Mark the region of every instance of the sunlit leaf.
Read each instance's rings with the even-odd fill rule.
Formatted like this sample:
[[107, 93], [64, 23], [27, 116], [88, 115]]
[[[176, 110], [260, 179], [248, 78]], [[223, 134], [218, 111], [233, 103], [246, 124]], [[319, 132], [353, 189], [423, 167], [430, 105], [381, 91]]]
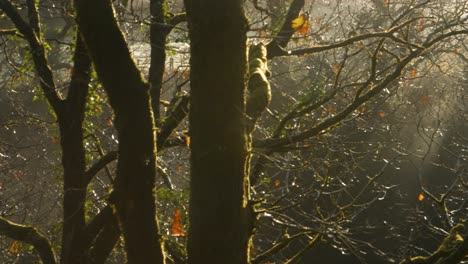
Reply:
[[13, 241], [8, 250], [10, 253], [15, 254], [19, 253], [19, 241]]
[[421, 100], [422, 103], [427, 104], [429, 101], [429, 97], [428, 96], [424, 96]]
[[306, 14], [301, 14], [300, 16], [295, 19], [291, 22], [291, 26], [293, 29], [301, 34], [306, 34], [309, 30], [311, 26], [311, 25], [307, 18]]
[[274, 186], [277, 187], [279, 187], [281, 183], [279, 179], [276, 179], [274, 182]]
[[423, 201], [425, 197], [423, 193], [420, 193], [418, 197], [418, 201]]
[[384, 118], [385, 116], [385, 112], [381, 111], [379, 113], [379, 117]]
[[176, 209], [173, 214], [173, 220], [171, 224], [171, 235], [176, 236], [186, 236], [186, 233], [184, 232], [182, 223], [181, 218], [181, 211], [178, 209]]
[[191, 140], [190, 136], [186, 136], [186, 146], [189, 147], [190, 147]]

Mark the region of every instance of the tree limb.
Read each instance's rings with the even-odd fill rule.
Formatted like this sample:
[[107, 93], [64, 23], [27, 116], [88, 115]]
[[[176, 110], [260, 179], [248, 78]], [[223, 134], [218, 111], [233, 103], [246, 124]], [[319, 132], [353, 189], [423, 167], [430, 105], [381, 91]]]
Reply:
[[0, 233], [1, 233], [13, 239], [21, 241], [34, 246], [44, 264], [55, 264], [57, 263], [54, 251], [52, 246], [50, 242], [47, 237], [34, 227], [26, 225], [17, 224], [0, 217]]

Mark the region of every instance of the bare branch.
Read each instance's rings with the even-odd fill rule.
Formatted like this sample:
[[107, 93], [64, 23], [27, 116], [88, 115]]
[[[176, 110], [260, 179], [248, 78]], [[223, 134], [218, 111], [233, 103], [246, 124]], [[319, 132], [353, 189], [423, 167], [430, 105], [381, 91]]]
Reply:
[[50, 242], [47, 237], [34, 227], [26, 225], [17, 224], [0, 217], [0, 233], [9, 237], [13, 239], [17, 240], [33, 245], [35, 249], [38, 253], [40, 255], [41, 259], [44, 264], [55, 264], [57, 263], [54, 251]]

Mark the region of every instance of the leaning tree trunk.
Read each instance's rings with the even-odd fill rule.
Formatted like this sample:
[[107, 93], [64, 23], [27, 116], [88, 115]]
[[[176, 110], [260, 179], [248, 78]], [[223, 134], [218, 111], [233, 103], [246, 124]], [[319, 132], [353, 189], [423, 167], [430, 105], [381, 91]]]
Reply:
[[155, 137], [155, 130], [148, 89], [148, 84], [144, 82], [139, 71], [131, 57], [126, 43], [115, 18], [110, 0], [95, 1], [91, 0], [74, 0], [77, 13], [77, 22], [95, 66], [96, 71], [109, 97], [110, 103], [115, 113], [115, 122], [119, 141], [117, 175], [110, 201], [116, 210], [125, 243], [125, 249], [128, 263], [134, 264], [157, 263], [164, 263], [164, 252], [156, 218], [155, 199], [156, 146]]
[[189, 263], [243, 264], [248, 262], [250, 230], [248, 218], [248, 206], [249, 184], [247, 175], [249, 167], [248, 142], [244, 121], [244, 100], [246, 76], [246, 22], [240, 0], [223, 1], [215, 0], [185, 0], [188, 18], [191, 47], [191, 92], [190, 111], [191, 161], [191, 189], [189, 219], [190, 223], [188, 242], [188, 255]]

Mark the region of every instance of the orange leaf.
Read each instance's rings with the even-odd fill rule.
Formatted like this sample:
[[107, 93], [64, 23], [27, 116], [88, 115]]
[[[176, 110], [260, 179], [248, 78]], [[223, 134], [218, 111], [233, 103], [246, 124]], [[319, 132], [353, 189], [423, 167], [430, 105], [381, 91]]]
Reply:
[[177, 173], [182, 173], [183, 169], [182, 170], [182, 166], [179, 166], [177, 171], [179, 172]]
[[166, 78], [167, 77], [167, 73], [166, 69], [163, 73], [163, 78]]
[[331, 107], [328, 107], [327, 111], [328, 113], [332, 113], [333, 111], [333, 106], [329, 106]]
[[60, 140], [56, 137], [55, 137], [53, 138], [52, 139], [52, 143], [58, 143], [59, 141]]
[[10, 246], [8, 251], [13, 254], [17, 254], [19, 251], [19, 241], [14, 241]]
[[274, 181], [274, 185], [275, 187], [279, 187], [280, 185], [280, 181], [281, 180], [277, 179]]
[[186, 146], [189, 147], [190, 147], [191, 140], [190, 136], [186, 136]]
[[423, 30], [424, 24], [424, 19], [420, 19], [418, 25], [417, 31], [420, 32]]
[[411, 77], [414, 78], [417, 76], [417, 69], [413, 68], [411, 72]]
[[336, 64], [333, 64], [333, 70], [335, 74], [337, 74], [339, 70], [340, 66], [338, 63], [334, 63]]
[[178, 73], [179, 69], [180, 68], [174, 68], [173, 71], [174, 74]]
[[106, 123], [107, 126], [112, 126], [113, 124], [112, 120], [110, 119], [108, 119]]
[[390, 1], [388, 0], [384, 0], [384, 4], [387, 6], [388, 6]]
[[454, 49], [454, 53], [455, 55], [459, 55], [459, 53], [457, 49]]
[[382, 110], [380, 113], [379, 111], [379, 116], [382, 118], [386, 117], [385, 116], [385, 114]]
[[184, 78], [188, 78], [190, 74], [190, 71], [187, 69], [185, 69], [182, 73], [182, 77]]
[[185, 236], [186, 234], [183, 229], [183, 226], [181, 220], [181, 211], [178, 209], [176, 209], [173, 214], [173, 220], [171, 224], [171, 234], [174, 236]]
[[424, 96], [421, 100], [422, 103], [427, 104], [429, 101], [429, 97], [428, 96]]
[[418, 201], [423, 201], [425, 197], [423, 193], [420, 193], [418, 197]]
[[365, 113], [367, 109], [366, 110], [366, 106], [362, 106], [360, 110], [361, 115], [362, 114]]

